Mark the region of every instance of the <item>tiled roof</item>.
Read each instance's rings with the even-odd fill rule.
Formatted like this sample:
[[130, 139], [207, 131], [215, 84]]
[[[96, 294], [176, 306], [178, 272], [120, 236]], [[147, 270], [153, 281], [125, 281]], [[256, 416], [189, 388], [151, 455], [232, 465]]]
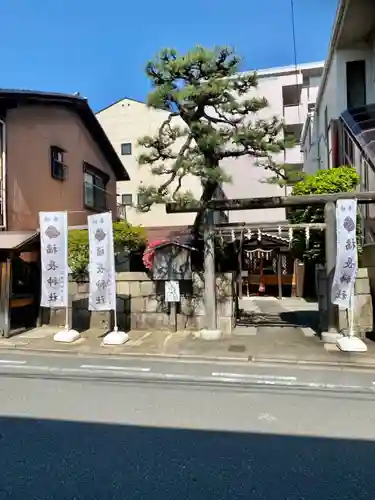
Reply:
[[176, 241], [182, 243], [186, 243], [191, 237], [192, 226], [162, 226], [160, 227], [152, 227], [146, 228], [149, 243], [158, 240]]
[[63, 106], [73, 111], [80, 117], [112, 169], [118, 181], [125, 180], [129, 180], [129, 176], [126, 170], [108, 138], [89, 105], [87, 99], [79, 95], [27, 90], [7, 89], [0, 89], [0, 108], [7, 109], [19, 105], [43, 104], [48, 105]]

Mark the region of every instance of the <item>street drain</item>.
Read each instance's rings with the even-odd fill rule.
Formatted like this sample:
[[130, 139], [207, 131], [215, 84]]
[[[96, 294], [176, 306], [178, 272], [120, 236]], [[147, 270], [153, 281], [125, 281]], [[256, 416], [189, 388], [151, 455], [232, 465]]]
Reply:
[[228, 351], [232, 352], [236, 352], [240, 353], [245, 352], [246, 348], [246, 346], [244, 345], [236, 345], [234, 344], [229, 346]]

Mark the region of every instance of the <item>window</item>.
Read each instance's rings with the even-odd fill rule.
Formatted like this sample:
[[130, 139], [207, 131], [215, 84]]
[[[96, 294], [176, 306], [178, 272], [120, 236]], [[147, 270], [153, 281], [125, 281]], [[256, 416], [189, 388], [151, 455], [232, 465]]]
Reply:
[[132, 194], [122, 194], [121, 197], [121, 204], [124, 206], [132, 206]]
[[121, 155], [131, 155], [132, 153], [132, 144], [130, 143], [122, 143], [121, 146]]
[[310, 85], [310, 77], [306, 75], [303, 75], [303, 84], [302, 82], [303, 87], [308, 88]]
[[350, 166], [354, 166], [354, 147], [352, 139], [346, 131], [344, 131], [344, 142], [343, 140], [344, 148], [344, 163]]
[[298, 123], [300, 124], [286, 125], [284, 127], [284, 134], [285, 138], [293, 141], [297, 144], [299, 144], [300, 143], [303, 126], [303, 123]]
[[309, 113], [313, 113], [315, 110], [315, 103], [308, 103], [308, 111]]
[[350, 109], [360, 107], [366, 105], [366, 64], [365, 60], [359, 60], [357, 61], [351, 61], [346, 63], [346, 73], [347, 95], [347, 108]]
[[64, 162], [64, 155], [65, 151], [57, 146], [51, 146], [50, 150], [51, 170], [51, 176], [55, 179], [63, 181], [66, 180], [67, 168]]
[[328, 137], [328, 108], [326, 105], [324, 113], [324, 135], [327, 143]]
[[118, 195], [117, 196], [118, 200], [117, 213], [120, 220], [126, 220], [127, 217], [126, 210], [127, 207], [131, 207], [133, 202], [132, 198], [132, 194], [120, 194]]
[[85, 207], [95, 211], [103, 211], [107, 210], [106, 187], [109, 177], [105, 174], [89, 164], [85, 163], [84, 166], [84, 203]]
[[329, 169], [332, 167], [331, 160], [331, 150], [332, 142], [331, 138], [332, 132], [331, 127], [331, 123], [328, 118], [328, 108], [326, 105], [324, 113], [324, 134], [326, 147], [327, 157], [327, 169]]
[[295, 106], [299, 105], [301, 101], [301, 95], [302, 85], [298, 84], [299, 85], [296, 84], [292, 85], [287, 85], [282, 87], [282, 93], [283, 105], [284, 107]]
[[144, 205], [146, 201], [146, 199], [145, 195], [139, 194], [137, 196], [137, 205], [140, 206]]

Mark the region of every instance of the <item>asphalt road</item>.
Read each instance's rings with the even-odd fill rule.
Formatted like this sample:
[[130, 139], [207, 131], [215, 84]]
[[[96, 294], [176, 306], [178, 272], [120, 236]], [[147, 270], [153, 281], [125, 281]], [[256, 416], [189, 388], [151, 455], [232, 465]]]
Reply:
[[2, 354], [0, 361], [0, 499], [57, 500], [99, 499], [206, 500], [234, 499], [297, 500], [358, 500], [375, 498], [375, 414], [374, 373], [235, 365], [221, 365], [143, 360], [95, 359], [60, 357], [15, 356]]

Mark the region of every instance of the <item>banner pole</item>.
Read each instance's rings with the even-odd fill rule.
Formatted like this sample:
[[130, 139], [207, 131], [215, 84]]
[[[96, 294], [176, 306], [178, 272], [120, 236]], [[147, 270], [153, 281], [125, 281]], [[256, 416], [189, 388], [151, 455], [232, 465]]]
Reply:
[[65, 243], [66, 247], [66, 262], [67, 268], [65, 272], [66, 272], [66, 283], [67, 281], [66, 295], [65, 322], [65, 328], [68, 332], [69, 328], [69, 275], [68, 268], [69, 264], [68, 263], [69, 259], [68, 248], [68, 211], [65, 211], [66, 215], [66, 239]]
[[114, 310], [113, 308], [114, 314], [114, 327], [113, 332], [118, 332], [117, 310], [117, 303], [116, 282], [115, 266], [114, 245], [113, 224], [112, 211], [110, 210], [112, 229], [112, 240], [113, 242], [111, 250], [112, 250], [112, 257], [111, 255], [112, 260], [113, 276], [114, 284], [113, 288], [115, 297], [114, 300]]
[[113, 308], [114, 327], [112, 331], [107, 334], [104, 338], [102, 343], [104, 346], [109, 345], [120, 345], [125, 343], [129, 340], [129, 336], [126, 332], [120, 331], [118, 327], [117, 306], [117, 298], [115, 265], [114, 242], [112, 212], [109, 210], [110, 218], [110, 222], [111, 226], [109, 230], [111, 235], [112, 239], [109, 249], [110, 254], [109, 263], [111, 267], [111, 279], [112, 295], [114, 302], [112, 306]]
[[349, 308], [348, 312], [349, 314], [349, 323], [348, 336], [351, 337], [355, 336], [354, 325], [354, 304], [355, 300], [354, 295], [354, 285], [351, 294]]
[[64, 236], [64, 240], [60, 243], [64, 248], [64, 255], [65, 257], [63, 265], [64, 265], [64, 274], [60, 278], [60, 280], [63, 276], [65, 289], [64, 290], [65, 314], [65, 325], [64, 329], [57, 332], [53, 337], [54, 341], [59, 342], [70, 343], [75, 341], [80, 338], [80, 333], [74, 330], [69, 327], [69, 290], [68, 251], [68, 211], [66, 210], [60, 213], [63, 214], [63, 226], [61, 229]]
[[116, 332], [118, 331], [117, 314], [117, 308], [115, 305], [114, 312], [114, 331]]
[[[337, 203], [341, 210], [340, 216], [341, 220], [341, 230], [344, 237], [340, 242], [339, 255], [342, 251], [342, 260], [336, 268], [337, 276], [335, 275], [339, 301], [338, 305], [345, 299], [347, 311], [348, 323], [348, 331], [346, 335], [338, 339], [336, 343], [341, 351], [350, 352], [367, 352], [367, 345], [356, 335], [355, 320], [355, 307], [357, 302], [355, 296], [355, 290], [358, 265], [358, 253], [356, 237], [357, 231], [357, 199], [350, 200], [339, 200]], [[343, 297], [343, 291], [345, 291], [345, 297]], [[343, 286], [344, 282], [346, 286]]]

